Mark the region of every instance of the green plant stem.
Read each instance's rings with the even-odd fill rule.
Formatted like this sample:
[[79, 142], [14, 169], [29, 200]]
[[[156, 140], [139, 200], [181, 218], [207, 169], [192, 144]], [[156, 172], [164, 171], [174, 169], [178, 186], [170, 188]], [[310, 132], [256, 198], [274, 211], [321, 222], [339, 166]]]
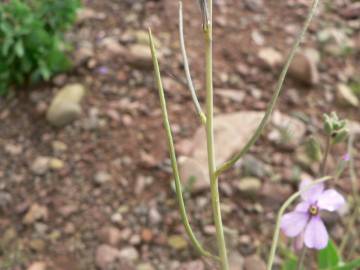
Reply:
[[228, 259], [225, 240], [221, 214], [219, 190], [218, 185], [218, 179], [215, 174], [216, 169], [215, 156], [214, 134], [213, 127], [214, 114], [213, 109], [213, 66], [212, 43], [212, 0], [209, 1], [210, 13], [210, 19], [208, 25], [204, 27], [205, 46], [206, 68], [206, 132], [207, 142], [208, 164], [210, 182], [211, 194], [212, 208], [214, 221], [216, 230], [217, 246], [220, 259], [221, 269], [225, 270], [229, 269]]
[[272, 244], [268, 260], [267, 266], [267, 270], [272, 270], [272, 268], [274, 261], [277, 247], [280, 233], [280, 225], [282, 217], [284, 214], [287, 208], [300, 196], [302, 192], [306, 191], [315, 185], [329, 180], [332, 177], [327, 176], [316, 180], [310, 184], [302, 190], [300, 190], [289, 197], [281, 207], [278, 213], [278, 214], [275, 227]]
[[304, 246], [301, 251], [300, 256], [297, 267], [297, 270], [302, 270], [303, 268], [304, 261], [307, 249], [305, 246]]
[[[356, 137], [352, 134], [349, 138], [348, 145], [348, 153], [350, 157], [349, 162], [349, 169], [350, 177], [352, 185], [352, 190], [354, 202], [354, 210], [351, 216], [347, 225], [346, 233], [341, 242], [339, 250], [340, 250], [340, 254], [342, 254], [348, 243], [350, 236], [353, 232], [357, 233], [357, 231], [355, 227], [356, 221], [360, 213], [360, 197], [358, 191], [357, 174], [356, 176], [355, 168], [353, 152], [354, 152], [353, 145], [355, 138]], [[354, 237], [355, 240], [358, 237]]]
[[162, 84], [161, 76], [155, 47], [150, 28], [149, 30], [149, 40], [154, 68], [156, 81], [160, 99], [161, 108], [163, 116], [164, 127], [165, 127], [170, 156], [172, 167], [173, 172], [175, 180], [175, 185], [177, 200], [179, 205], [180, 215], [186, 231], [192, 243], [195, 248], [201, 255], [218, 259], [217, 257], [211, 254], [203, 248], [197, 239], [193, 232], [187, 216], [186, 209], [182, 193], [182, 189], [181, 184], [177, 162], [171, 127], [169, 121], [164, 92]]
[[180, 0], [179, 5], [179, 35], [181, 51], [184, 64], [184, 69], [188, 86], [189, 90], [190, 90], [194, 105], [197, 112], [200, 118], [202, 124], [205, 125], [206, 121], [206, 117], [202, 110], [196, 94], [196, 91], [194, 85], [192, 81], [191, 74], [186, 51], [185, 41], [184, 37], [183, 16], [183, 12], [182, 3]]
[[326, 140], [325, 151], [322, 162], [320, 168], [320, 175], [324, 175], [326, 170], [326, 165], [329, 153], [330, 153], [331, 143], [331, 137], [329, 136], [327, 136]]
[[319, 2], [319, 0], [314, 0], [302, 30], [296, 39], [283, 68], [275, 88], [275, 91], [268, 106], [264, 116], [257, 129], [254, 134], [243, 148], [243, 149], [230, 160], [221, 165], [216, 172], [217, 177], [225, 171], [229, 169], [250, 150], [250, 148], [254, 145], [261, 135], [273, 111], [279, 96], [281, 92], [284, 81], [288, 70], [298, 48], [305, 35], [306, 32], [314, 15]]

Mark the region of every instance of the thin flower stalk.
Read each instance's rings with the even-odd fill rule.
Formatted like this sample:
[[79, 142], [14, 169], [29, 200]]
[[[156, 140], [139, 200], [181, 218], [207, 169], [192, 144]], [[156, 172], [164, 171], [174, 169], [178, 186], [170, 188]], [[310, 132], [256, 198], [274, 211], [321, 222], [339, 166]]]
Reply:
[[[329, 152], [330, 154], [331, 142], [331, 137], [329, 136], [328, 135], [326, 139], [325, 152], [323, 158], [321, 162], [319, 172], [319, 176], [325, 175], [324, 174], [326, 170], [326, 166], [328, 158]], [[297, 264], [297, 268], [295, 269], [299, 270], [303, 269], [304, 259], [305, 261], [305, 255], [307, 251], [307, 247], [304, 245], [301, 250], [300, 256]], [[336, 176], [334, 181], [335, 182], [336, 180]]]
[[330, 153], [331, 145], [331, 137], [329, 136], [327, 136], [326, 140], [325, 151], [324, 155], [320, 168], [320, 175], [324, 175], [326, 170], [326, 165], [329, 153]]
[[268, 260], [267, 266], [267, 270], [272, 270], [272, 268], [274, 261], [280, 233], [280, 229], [281, 221], [287, 208], [299, 197], [300, 197], [302, 193], [307, 191], [318, 184], [322, 183], [331, 179], [331, 177], [327, 176], [316, 180], [310, 184], [305, 187], [305, 188], [298, 191], [288, 198], [288, 199], [281, 207], [278, 213], [277, 219], [276, 221], [275, 230], [273, 236], [272, 244]]
[[304, 261], [306, 256], [307, 250], [308, 249], [304, 246], [301, 251], [299, 259], [299, 262], [296, 269], [298, 270], [302, 270], [303, 268]]
[[162, 113], [163, 115], [163, 119], [168, 145], [172, 168], [175, 181], [175, 185], [177, 200], [179, 205], [180, 215], [186, 231], [192, 243], [195, 248], [201, 255], [213, 258], [218, 259], [217, 257], [213, 255], [209, 252], [205, 250], [197, 239], [192, 229], [187, 216], [186, 209], [182, 193], [182, 189], [177, 162], [176, 156], [171, 127], [169, 121], [166, 104], [166, 101], [162, 84], [161, 76], [155, 47], [150, 28], [149, 30], [149, 40], [152, 56], [155, 73], [156, 82], [159, 94]]
[[[219, 194], [218, 181], [216, 174], [214, 135], [214, 128], [213, 123], [214, 119], [213, 104], [213, 63], [212, 40], [212, 0], [209, 0], [209, 13], [207, 27], [204, 27], [205, 52], [206, 64], [206, 136], [207, 142], [208, 164], [209, 176], [210, 180], [211, 198], [213, 215], [216, 231], [217, 246], [220, 259], [221, 269], [224, 270], [228, 270], [229, 268], [228, 258], [221, 215], [220, 198]], [[201, 0], [206, 1], [208, 0]]]
[[185, 42], [184, 35], [183, 16], [183, 12], [182, 3], [180, 0], [179, 5], [179, 35], [181, 51], [183, 60], [184, 68], [185, 73], [188, 86], [189, 89], [195, 106], [196, 111], [200, 118], [202, 124], [205, 125], [206, 121], [206, 117], [202, 110], [199, 102], [197, 96], [196, 92], [191, 76], [191, 74], [187, 56]]
[[217, 169], [216, 174], [218, 176], [229, 169], [250, 150], [250, 148], [254, 145], [261, 135], [266, 126], [267, 123], [270, 118], [282, 89], [283, 84], [287, 73], [291, 63], [300, 44], [303, 39], [312, 20], [315, 14], [319, 1], [320, 0], [314, 0], [307, 17], [303, 27], [300, 33], [296, 39], [283, 68], [275, 88], [275, 91], [273, 95], [263, 118], [254, 134], [240, 152], [231, 159], [223, 164]]
[[[349, 166], [349, 169], [350, 177], [352, 185], [352, 189], [354, 204], [354, 210], [351, 216], [347, 225], [346, 234], [343, 238], [339, 249], [342, 254], [344, 250], [347, 245], [350, 238], [351, 233], [355, 233], [356, 234], [358, 233], [355, 227], [356, 221], [359, 216], [360, 212], [360, 197], [358, 192], [358, 188], [357, 177], [355, 170], [354, 157], [354, 151], [353, 146], [355, 138], [355, 135], [351, 134], [349, 137], [348, 144]], [[354, 237], [354, 239], [359, 239], [356, 237]]]

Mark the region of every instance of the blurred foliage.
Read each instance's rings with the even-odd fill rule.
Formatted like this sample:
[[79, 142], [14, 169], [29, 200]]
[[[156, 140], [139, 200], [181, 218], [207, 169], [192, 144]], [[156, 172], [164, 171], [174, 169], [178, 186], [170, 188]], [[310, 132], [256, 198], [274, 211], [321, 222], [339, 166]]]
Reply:
[[314, 136], [311, 136], [306, 140], [305, 145], [305, 151], [307, 156], [311, 161], [316, 162], [320, 162], [322, 159], [323, 155], [320, 143], [318, 141]]
[[63, 0], [59, 1], [49, 0], [27, 0], [29, 4], [35, 11], [39, 19], [44, 22], [47, 31], [54, 34], [63, 32], [67, 30], [75, 23], [77, 11], [80, 6], [80, 0]]
[[355, 81], [350, 84], [350, 87], [355, 94], [359, 96], [360, 96], [360, 79], [359, 79]]
[[6, 95], [9, 91], [10, 87], [49, 79], [54, 74], [67, 70], [71, 67], [70, 61], [65, 54], [67, 46], [64, 42], [64, 32], [75, 22], [77, 9], [80, 7], [80, 0], [64, 0], [60, 1], [46, 0], [12, 0], [0, 5], [0, 95]]

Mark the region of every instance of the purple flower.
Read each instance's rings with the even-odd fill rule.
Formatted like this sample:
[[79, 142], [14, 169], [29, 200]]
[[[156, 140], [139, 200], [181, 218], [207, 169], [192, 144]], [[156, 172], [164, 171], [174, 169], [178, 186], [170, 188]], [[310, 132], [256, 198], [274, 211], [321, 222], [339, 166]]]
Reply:
[[103, 75], [105, 75], [109, 73], [109, 68], [105, 66], [102, 66], [98, 68], [97, 71], [99, 73]]
[[346, 153], [343, 157], [342, 159], [344, 159], [342, 160], [347, 162], [350, 161], [350, 157], [351, 158], [349, 153]]
[[322, 249], [327, 246], [329, 238], [326, 228], [320, 216], [320, 210], [334, 211], [342, 207], [345, 203], [344, 197], [334, 189], [330, 189], [324, 190], [324, 183], [317, 184], [309, 189], [303, 190], [311, 183], [311, 180], [303, 180], [300, 185], [300, 191], [305, 190], [301, 194], [302, 201], [296, 206], [294, 211], [286, 214], [282, 217], [281, 226], [282, 231], [289, 237], [296, 237], [296, 244], [297, 248], [303, 242], [307, 248]]

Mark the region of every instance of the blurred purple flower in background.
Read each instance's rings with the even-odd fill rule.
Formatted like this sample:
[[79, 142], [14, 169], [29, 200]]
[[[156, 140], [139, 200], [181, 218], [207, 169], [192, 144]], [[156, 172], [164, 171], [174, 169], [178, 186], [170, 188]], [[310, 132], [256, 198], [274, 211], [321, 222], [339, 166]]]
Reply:
[[299, 191], [304, 190], [301, 194], [302, 200], [295, 208], [295, 210], [284, 215], [281, 221], [281, 228], [285, 235], [289, 237], [297, 237], [295, 246], [298, 248], [304, 243], [307, 248], [322, 249], [327, 246], [329, 238], [326, 228], [320, 216], [320, 210], [335, 211], [345, 205], [345, 200], [343, 196], [334, 189], [330, 189], [324, 190], [324, 183], [317, 184], [310, 188], [305, 190], [307, 186], [311, 184], [311, 180], [302, 180]]
[[342, 157], [343, 161], [349, 162], [347, 161], [350, 161], [350, 157], [351, 158], [349, 153], [345, 153], [347, 154], [344, 154], [343, 159]]
[[109, 68], [105, 66], [102, 66], [98, 68], [97, 71], [99, 74], [104, 75], [108, 74], [109, 72]]

